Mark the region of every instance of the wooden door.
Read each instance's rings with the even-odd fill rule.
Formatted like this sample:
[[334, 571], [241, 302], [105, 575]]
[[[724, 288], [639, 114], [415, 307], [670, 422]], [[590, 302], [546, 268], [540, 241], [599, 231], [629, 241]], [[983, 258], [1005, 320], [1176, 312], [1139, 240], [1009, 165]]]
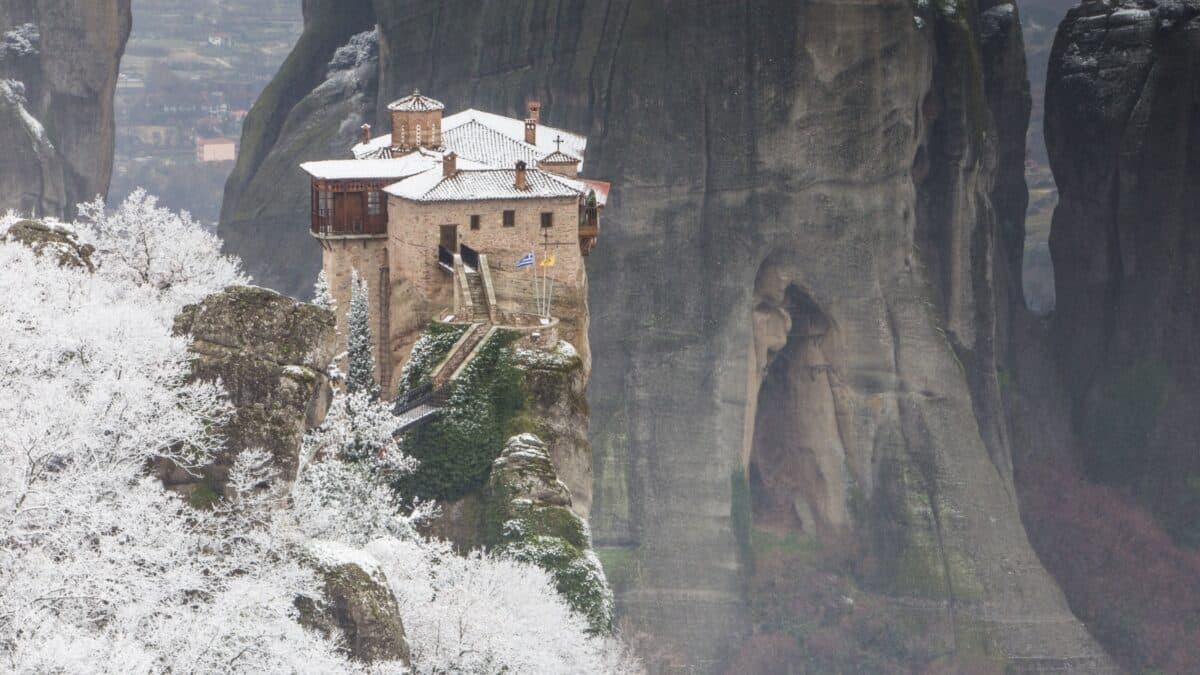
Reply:
[[365, 193], [361, 192], [352, 192], [348, 193], [344, 193], [343, 198], [346, 204], [345, 211], [346, 220], [344, 221], [348, 230], [353, 233], [360, 234], [365, 231], [366, 218]]
[[440, 225], [440, 246], [454, 254], [459, 252], [458, 239], [458, 227], [456, 224]]

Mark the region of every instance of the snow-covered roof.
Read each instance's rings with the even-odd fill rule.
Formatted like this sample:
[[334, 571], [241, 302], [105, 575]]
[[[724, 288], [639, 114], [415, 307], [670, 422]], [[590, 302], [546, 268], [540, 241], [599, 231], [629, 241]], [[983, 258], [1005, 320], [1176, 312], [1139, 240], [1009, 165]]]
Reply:
[[533, 166], [538, 158], [535, 146], [508, 137], [497, 131], [473, 120], [449, 130], [443, 128], [442, 137], [443, 146], [463, 157], [488, 164], [497, 168], [514, 166], [517, 161], [523, 161]]
[[[451, 150], [464, 157], [499, 168], [512, 166], [519, 159], [533, 166], [539, 159], [558, 152], [574, 157], [582, 163], [587, 145], [587, 137], [554, 127], [539, 125], [535, 144], [525, 144], [525, 122], [520, 119], [510, 118], [473, 109], [469, 109], [444, 118], [442, 122], [442, 141], [446, 150]], [[391, 133], [374, 138], [367, 144], [359, 143], [352, 148], [353, 157], [361, 159], [389, 157], [392, 140]], [[561, 145], [555, 139], [561, 139]]]
[[423, 153], [414, 152], [399, 158], [392, 159], [332, 160], [303, 163], [300, 167], [314, 178], [330, 180], [372, 179], [383, 180], [397, 180], [418, 174], [428, 170], [434, 166], [440, 166], [440, 157]]
[[403, 112], [430, 112], [444, 110], [444, 104], [434, 99], [421, 95], [419, 90], [414, 89], [413, 94], [395, 101], [388, 105], [388, 109], [392, 111]]
[[[447, 131], [472, 121], [476, 122], [524, 145], [525, 131], [525, 123], [523, 119], [512, 118], [473, 109], [468, 109], [445, 118], [442, 124], [443, 138]], [[539, 123], [536, 140], [536, 157], [543, 157], [559, 149], [555, 139], [561, 137], [562, 143], [561, 149], [568, 154], [583, 158], [586, 151], [587, 137], [569, 131], [545, 125]]]
[[[390, 157], [382, 158], [317, 161], [302, 164], [301, 168], [315, 178], [330, 180], [399, 180], [425, 172], [434, 167], [440, 167], [445, 153], [420, 148], [397, 158]], [[492, 168], [487, 165], [458, 157], [456, 165], [460, 170], [465, 169], [470, 170]]]
[[571, 178], [551, 172], [544, 172], [546, 176], [562, 183], [581, 195], [586, 195], [593, 190], [597, 196], [597, 204], [602, 207], [606, 206], [610, 189], [610, 184], [606, 182]]
[[556, 151], [540, 159], [538, 162], [548, 164], [578, 164], [581, 160], [579, 158], [557, 150]]
[[516, 189], [516, 169], [493, 169], [459, 170], [454, 176], [447, 178], [439, 167], [385, 188], [389, 194], [405, 199], [421, 202], [431, 202], [578, 197], [582, 194], [580, 190], [548, 173], [533, 169], [526, 170], [527, 190]]

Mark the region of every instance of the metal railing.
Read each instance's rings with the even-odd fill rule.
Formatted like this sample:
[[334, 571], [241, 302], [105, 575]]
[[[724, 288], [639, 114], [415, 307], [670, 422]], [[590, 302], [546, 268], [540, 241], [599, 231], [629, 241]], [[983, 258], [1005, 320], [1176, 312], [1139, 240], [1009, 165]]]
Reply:
[[414, 389], [396, 401], [393, 407], [393, 413], [396, 415], [401, 415], [423, 405], [440, 400], [444, 403], [444, 396], [439, 396], [435, 390], [432, 383], [427, 383]]
[[477, 271], [479, 269], [480, 255], [477, 251], [465, 245], [460, 245], [460, 254], [465, 265], [470, 268]]

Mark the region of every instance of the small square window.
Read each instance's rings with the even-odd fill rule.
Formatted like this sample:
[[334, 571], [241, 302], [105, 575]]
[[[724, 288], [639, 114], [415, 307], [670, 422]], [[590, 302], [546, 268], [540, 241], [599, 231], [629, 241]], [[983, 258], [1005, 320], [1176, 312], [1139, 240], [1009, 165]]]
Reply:
[[481, 216], [477, 215], [471, 215], [470, 218], [470, 230], [481, 230]]
[[541, 212], [541, 224], [542, 228], [549, 228], [553, 226], [553, 212]]
[[503, 213], [503, 227], [515, 227], [515, 210], [505, 210]]

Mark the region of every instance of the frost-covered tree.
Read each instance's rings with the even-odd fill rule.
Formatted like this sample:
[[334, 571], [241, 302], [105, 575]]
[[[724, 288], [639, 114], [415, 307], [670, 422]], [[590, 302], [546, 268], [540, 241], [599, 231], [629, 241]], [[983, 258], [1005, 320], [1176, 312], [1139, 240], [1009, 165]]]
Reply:
[[248, 283], [249, 279], [241, 272], [240, 260], [221, 254], [221, 241], [184, 212], [178, 214], [158, 206], [156, 198], [139, 189], [134, 192], [113, 212], [109, 214], [102, 200], [80, 205], [80, 222], [76, 225], [81, 238], [96, 247], [95, 259], [102, 276], [154, 289], [162, 296], [167, 306], [179, 306], [197, 302], [210, 293], [230, 285]]
[[587, 620], [570, 609], [546, 572], [535, 566], [507, 558], [475, 552], [464, 557], [457, 554], [444, 542], [379, 539], [365, 547], [380, 562], [403, 613], [415, 669], [419, 673], [639, 673], [642, 667], [617, 639], [589, 636]]
[[432, 504], [417, 504], [402, 514], [402, 503], [390, 485], [396, 479], [414, 469], [417, 462], [402, 453], [394, 435], [395, 419], [388, 405], [367, 393], [358, 392], [337, 395], [323, 424], [306, 436], [302, 449], [298, 477], [290, 496], [299, 514], [301, 527], [309, 537], [361, 546], [378, 536], [415, 537], [414, 524], [432, 514]]
[[[178, 306], [216, 290], [239, 275], [214, 245], [192, 250], [193, 262], [180, 259], [187, 249], [166, 243], [129, 218], [148, 201], [142, 198], [121, 216], [122, 227], [98, 227], [99, 212], [80, 229], [104, 255], [98, 271], [60, 266], [55, 255], [38, 255], [19, 243], [0, 241], [0, 442], [0, 672], [408, 673], [399, 663], [354, 664], [329, 640], [300, 624], [297, 598], [322, 602], [324, 581], [302, 563], [301, 549], [366, 550], [378, 561], [401, 605], [417, 672], [635, 672], [638, 666], [615, 640], [588, 636], [585, 621], [564, 603], [545, 574], [531, 565], [485, 556], [457, 557], [447, 544], [424, 540], [412, 525], [430, 509], [400, 504], [389, 483], [413, 466], [392, 437], [388, 408], [365, 392], [339, 395], [325, 424], [306, 439], [298, 482], [289, 486], [276, 474], [269, 453], [251, 449], [240, 452], [229, 475], [230, 493], [210, 510], [197, 511], [146, 470], [161, 458], [196, 469], [223, 447], [216, 433], [231, 413], [220, 383], [191, 382], [188, 341], [171, 333]], [[116, 252], [131, 242], [143, 243], [141, 257]], [[146, 216], [161, 222], [163, 215], [151, 207]]]
[[375, 380], [375, 363], [369, 305], [369, 289], [365, 280], [360, 279], [358, 273], [353, 271], [351, 283], [351, 299], [347, 315], [347, 369], [346, 384], [348, 392], [375, 392], [377, 387]]
[[125, 277], [60, 267], [52, 256], [39, 257], [20, 244], [0, 244], [0, 364], [6, 382], [0, 393], [0, 575], [0, 672], [88, 672], [105, 663], [125, 673], [350, 670], [334, 645], [304, 630], [295, 620], [296, 595], [319, 593], [317, 580], [285, 553], [290, 541], [271, 520], [232, 511], [197, 512], [146, 473], [146, 467], [162, 457], [191, 468], [205, 462], [222, 443], [213, 433], [230, 413], [218, 384], [189, 382], [188, 341], [171, 335], [172, 308], [160, 290]]
[[332, 294], [324, 269], [322, 269], [318, 276], [314, 285], [313, 298], [312, 303], [321, 307], [332, 310], [336, 309], [336, 301]]

